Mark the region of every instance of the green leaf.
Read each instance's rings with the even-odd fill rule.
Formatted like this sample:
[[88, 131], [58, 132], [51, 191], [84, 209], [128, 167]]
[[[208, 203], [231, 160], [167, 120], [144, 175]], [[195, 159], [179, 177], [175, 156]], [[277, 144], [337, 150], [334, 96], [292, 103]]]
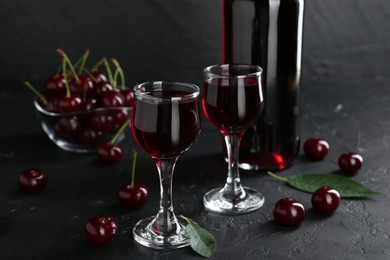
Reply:
[[268, 172], [269, 175], [275, 178], [286, 182], [293, 187], [300, 190], [311, 193], [315, 192], [319, 187], [324, 186], [331, 186], [338, 191], [341, 197], [365, 197], [369, 195], [381, 194], [366, 187], [358, 182], [346, 177], [341, 176], [332, 174], [306, 174], [295, 176], [285, 177], [281, 177], [274, 174], [270, 172]]
[[213, 255], [217, 248], [215, 239], [212, 234], [208, 232], [208, 231], [184, 216], [180, 215], [183, 219], [187, 221], [188, 225], [187, 224], [185, 228], [190, 237], [190, 244], [192, 249], [199, 254], [204, 257], [209, 257]]

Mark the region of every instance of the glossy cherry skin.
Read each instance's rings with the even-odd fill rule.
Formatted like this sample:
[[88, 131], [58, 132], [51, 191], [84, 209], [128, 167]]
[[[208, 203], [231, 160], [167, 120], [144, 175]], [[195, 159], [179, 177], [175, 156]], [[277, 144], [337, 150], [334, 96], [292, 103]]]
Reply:
[[135, 182], [132, 188], [129, 184], [122, 186], [117, 195], [118, 199], [119, 202], [124, 206], [132, 208], [139, 208], [141, 207], [147, 202], [148, 198], [148, 190], [146, 186], [143, 183]]
[[134, 93], [132, 89], [126, 88], [128, 89], [125, 89], [121, 90], [121, 93], [124, 99], [124, 102], [125, 106], [130, 107], [134, 106], [133, 105], [134, 97]]
[[122, 152], [121, 148], [118, 145], [110, 143], [103, 143], [98, 146], [97, 153], [99, 160], [111, 163], [117, 162], [121, 158]]
[[105, 107], [123, 107], [125, 103], [122, 95], [119, 91], [113, 90], [111, 90], [104, 93], [103, 94], [101, 98], [102, 106]]
[[82, 132], [80, 137], [80, 141], [84, 144], [91, 146], [97, 146], [99, 143], [100, 139], [102, 135], [102, 132], [92, 129], [88, 128], [84, 128]]
[[319, 212], [326, 214], [330, 214], [334, 212], [338, 207], [340, 203], [340, 196], [338, 192], [333, 188], [329, 186], [322, 186], [316, 190], [312, 196], [311, 202], [314, 209]]
[[32, 193], [30, 194], [42, 192], [41, 191], [47, 186], [48, 180], [46, 175], [39, 169], [34, 168], [30, 169], [27, 169], [23, 171], [19, 177], [19, 185], [21, 190], [27, 193]]
[[87, 99], [84, 103], [84, 110], [89, 111], [93, 111], [96, 107], [97, 109], [97, 103], [98, 103], [96, 98], [93, 98], [91, 97]]
[[97, 70], [93, 71], [92, 70], [92, 74], [96, 81], [94, 82], [96, 86], [98, 85], [102, 85], [106, 83], [108, 83], [108, 79], [107, 79], [106, 75], [101, 72]]
[[104, 133], [111, 132], [114, 128], [114, 121], [112, 115], [110, 115], [110, 113], [103, 111], [98, 111], [94, 113], [91, 120], [92, 125], [94, 128], [95, 129]]
[[84, 107], [83, 101], [82, 101], [81, 97], [77, 94], [72, 94], [69, 96], [64, 96], [60, 98], [58, 102], [59, 110], [64, 113], [68, 113], [77, 112], [83, 109]]
[[115, 128], [118, 129], [127, 121], [131, 118], [130, 117], [129, 113], [125, 110], [121, 110], [119, 111], [113, 111], [112, 116], [113, 114], [113, 120], [115, 124]]
[[98, 215], [89, 219], [85, 226], [85, 233], [87, 240], [96, 245], [102, 245], [106, 244], [112, 240], [115, 235], [117, 231], [117, 227], [115, 221], [112, 217], [104, 215]]
[[357, 153], [352, 152], [348, 152], [341, 155], [338, 160], [338, 164], [341, 170], [346, 173], [351, 175], [354, 174], [361, 169], [363, 163], [363, 159], [361, 155]]
[[112, 91], [114, 88], [108, 83], [101, 83], [103, 84], [96, 85], [94, 89], [94, 96], [98, 97], [102, 97], [104, 93], [109, 92], [107, 91]]
[[64, 95], [66, 92], [66, 85], [65, 80], [62, 74], [58, 74], [51, 76], [46, 82], [44, 90], [45, 93], [50, 96], [55, 95], [59, 96], [60, 95]]
[[72, 79], [70, 83], [70, 88], [72, 92], [78, 93], [83, 96], [84, 94], [88, 95], [93, 91], [94, 87], [93, 81], [86, 75], [81, 75], [80, 77], [79, 75], [79, 80], [77, 83], [76, 79]]
[[300, 225], [303, 221], [305, 217], [305, 209], [303, 205], [299, 202], [293, 199], [289, 198], [283, 198], [276, 202], [273, 209], [273, 216], [275, 220], [278, 224], [291, 227], [295, 227]]
[[307, 140], [306, 140], [304, 144], [304, 151], [306, 155], [307, 156], [312, 159], [317, 160], [321, 160], [325, 158], [329, 151], [329, 144], [324, 140], [317, 138], [311, 138]]
[[38, 102], [42, 108], [49, 112], [60, 112], [59, 109], [58, 102], [59, 104], [59, 97], [55, 96], [48, 96], [46, 93], [42, 92], [41, 93], [46, 99], [47, 103], [43, 103], [42, 100], [38, 99]]
[[75, 116], [63, 116], [54, 124], [53, 128], [55, 135], [58, 139], [58, 137], [65, 139], [72, 139], [79, 135], [82, 129], [82, 125], [80, 120], [79, 117]]

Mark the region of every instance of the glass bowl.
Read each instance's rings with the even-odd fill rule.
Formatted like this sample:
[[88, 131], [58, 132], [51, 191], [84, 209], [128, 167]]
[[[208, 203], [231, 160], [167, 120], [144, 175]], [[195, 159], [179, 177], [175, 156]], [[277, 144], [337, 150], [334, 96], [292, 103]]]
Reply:
[[[125, 107], [96, 108], [90, 111], [82, 111], [71, 113], [66, 113], [50, 112], [44, 109], [40, 104], [36, 98], [34, 104], [39, 119], [40, 119], [42, 128], [49, 138], [59, 147], [67, 151], [83, 153], [96, 151], [96, 147], [100, 144], [110, 142], [122, 126], [128, 122], [131, 115], [131, 107]], [[116, 143], [122, 141], [125, 137], [125, 131], [123, 131], [118, 136]]]

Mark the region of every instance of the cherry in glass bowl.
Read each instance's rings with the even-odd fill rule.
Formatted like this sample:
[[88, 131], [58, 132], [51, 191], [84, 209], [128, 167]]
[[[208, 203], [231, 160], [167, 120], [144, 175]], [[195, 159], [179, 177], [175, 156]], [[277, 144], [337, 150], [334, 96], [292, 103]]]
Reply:
[[[107, 107], [85, 108], [77, 112], [70, 112], [66, 113], [60, 112], [50, 112], [50, 103], [44, 108], [38, 98], [34, 100], [34, 105], [42, 127], [47, 136], [59, 147], [67, 151], [83, 153], [88, 152], [95, 152], [98, 144], [110, 142], [122, 125], [129, 121], [131, 114], [131, 107]], [[117, 137], [117, 142], [122, 141], [128, 131], [124, 131]]]

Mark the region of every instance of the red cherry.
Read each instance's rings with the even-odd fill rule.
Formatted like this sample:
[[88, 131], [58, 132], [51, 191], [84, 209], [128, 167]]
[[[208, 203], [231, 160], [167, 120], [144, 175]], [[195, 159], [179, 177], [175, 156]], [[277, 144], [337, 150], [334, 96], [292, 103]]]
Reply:
[[114, 88], [108, 83], [101, 83], [103, 84], [96, 85], [94, 89], [94, 95], [97, 97], [102, 97], [104, 93], [109, 92], [107, 91], [112, 91]]
[[48, 180], [46, 176], [41, 170], [34, 168], [32, 169], [27, 169], [23, 171], [19, 177], [19, 185], [22, 191], [26, 192], [27, 193], [38, 193], [40, 192], [47, 186]]
[[133, 105], [134, 97], [134, 93], [132, 89], [125, 89], [121, 90], [121, 93], [124, 99], [124, 102], [125, 106], [130, 107], [134, 106]]
[[118, 199], [119, 202], [123, 205], [127, 207], [134, 208], [139, 208], [141, 207], [147, 202], [148, 198], [148, 192], [147, 188], [143, 183], [135, 182], [132, 188], [129, 184], [122, 186], [117, 195]]
[[46, 111], [51, 112], [59, 112], [59, 97], [55, 97], [55, 96], [48, 97], [45, 95], [47, 102], [46, 104], [43, 104], [42, 101], [39, 101], [39, 103], [43, 109], [44, 108]]
[[128, 120], [129, 120], [129, 113], [125, 110], [121, 110], [119, 111], [113, 111], [113, 120], [117, 129], [121, 126]]
[[80, 96], [76, 94], [72, 94], [69, 96], [64, 96], [59, 99], [59, 101], [58, 105], [61, 112], [68, 113], [77, 112], [83, 109], [84, 106], [82, 100]]
[[92, 97], [88, 98], [84, 103], [84, 109], [87, 111], [93, 111], [96, 107], [97, 109], [97, 99]]
[[277, 223], [285, 226], [294, 227], [300, 225], [303, 221], [305, 217], [305, 209], [303, 205], [299, 202], [293, 199], [289, 198], [283, 198], [275, 203], [273, 210], [273, 216], [275, 220]]
[[114, 128], [114, 124], [112, 116], [110, 114], [103, 111], [98, 111], [94, 113], [91, 120], [92, 125], [96, 130], [101, 131], [104, 133], [106, 133], [112, 131]]
[[80, 95], [84, 95], [84, 93], [87, 95], [91, 93], [93, 91], [94, 85], [92, 80], [86, 75], [80, 75], [82, 76], [78, 76], [79, 80], [80, 81], [76, 81], [76, 79], [72, 79], [70, 83], [70, 88], [72, 92], [79, 93]]
[[316, 190], [312, 196], [311, 202], [314, 209], [319, 212], [327, 214], [333, 213], [338, 207], [340, 203], [340, 196], [338, 192], [333, 188], [329, 186], [322, 186]]
[[102, 85], [106, 83], [108, 83], [108, 79], [107, 79], [106, 75], [105, 75], [99, 71], [97, 70], [93, 71], [92, 72], [93, 77], [96, 79], [95, 85], [96, 83], [96, 87], [98, 85]]
[[352, 152], [348, 152], [341, 155], [338, 160], [338, 164], [341, 170], [346, 173], [351, 174], [353, 174], [360, 170], [362, 166], [363, 160], [362, 156], [360, 154]]
[[123, 97], [120, 92], [119, 92], [115, 90], [111, 90], [109, 91], [108, 91], [103, 94], [101, 99], [103, 108], [104, 107], [123, 107], [124, 105], [124, 101]]
[[63, 116], [54, 124], [53, 129], [57, 138], [59, 137], [65, 139], [71, 139], [75, 137], [79, 134], [82, 129], [82, 126], [79, 117], [75, 116]]
[[97, 153], [99, 160], [111, 163], [113, 163], [121, 159], [122, 152], [121, 148], [118, 145], [110, 143], [102, 143], [104, 144], [100, 144], [98, 148]]
[[85, 233], [87, 240], [96, 245], [102, 245], [106, 244], [111, 241], [114, 236], [115, 236], [117, 229], [117, 227], [114, 219], [111, 217], [104, 215], [98, 215], [89, 219], [85, 226]]
[[66, 85], [65, 80], [62, 74], [56, 74], [52, 76], [46, 81], [46, 82], [44, 90], [45, 93], [50, 96], [55, 95], [59, 96], [60, 95], [64, 95], [66, 92]]
[[94, 146], [98, 145], [100, 139], [102, 135], [102, 133], [93, 129], [87, 128], [85, 128], [82, 133], [80, 139], [81, 139], [80, 141], [84, 144], [86, 144], [90, 146]]
[[307, 140], [306, 140], [304, 144], [304, 151], [306, 155], [312, 159], [317, 160], [321, 160], [328, 154], [329, 150], [329, 144], [324, 140], [317, 138], [311, 138]]

